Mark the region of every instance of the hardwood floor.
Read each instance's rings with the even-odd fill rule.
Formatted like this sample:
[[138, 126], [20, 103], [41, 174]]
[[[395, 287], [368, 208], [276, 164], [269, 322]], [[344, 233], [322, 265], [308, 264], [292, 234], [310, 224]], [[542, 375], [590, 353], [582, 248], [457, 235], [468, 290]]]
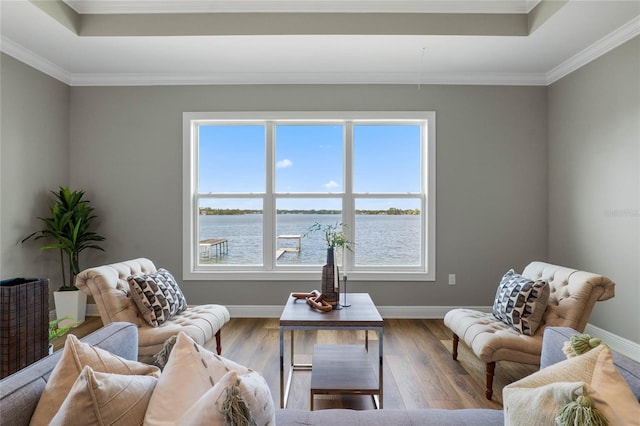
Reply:
[[[502, 389], [505, 385], [532, 373], [539, 367], [509, 362], [499, 362], [496, 367], [493, 401], [485, 399], [485, 365], [476, 358], [464, 344], [460, 343], [458, 362], [451, 358], [451, 333], [441, 320], [388, 319], [384, 321], [384, 408], [410, 409], [415, 408], [502, 408]], [[259, 319], [237, 318], [231, 320], [222, 331], [223, 356], [261, 372], [269, 384], [275, 403], [279, 407], [279, 337], [278, 319]], [[294, 331], [294, 343], [297, 363], [310, 362], [314, 344], [343, 344], [364, 343], [364, 332], [335, 331]], [[287, 408], [309, 409], [310, 371], [295, 371]], [[374, 408], [370, 396], [316, 396], [314, 408]], [[371, 363], [376, 364], [378, 347], [376, 333], [369, 332]], [[289, 364], [288, 343], [289, 333], [285, 335], [285, 381]]]
[[[389, 319], [384, 321], [384, 408], [410, 409], [415, 408], [445, 408], [449, 409], [470, 408], [502, 408], [502, 387], [537, 370], [537, 366], [507, 362], [497, 362], [493, 401], [485, 399], [485, 365], [476, 358], [464, 344], [460, 343], [458, 362], [451, 358], [451, 333], [440, 319]], [[239, 363], [262, 373], [269, 385], [276, 407], [280, 407], [279, 350], [279, 335], [278, 318], [234, 318], [222, 329], [222, 355]], [[325, 331], [294, 331], [294, 341], [297, 363], [310, 362], [314, 344], [347, 344], [364, 343], [365, 332]], [[320, 396], [315, 397], [315, 409], [338, 408], [371, 409], [374, 404], [369, 396]], [[287, 408], [309, 409], [310, 371], [295, 371]], [[88, 317], [85, 323], [72, 332], [80, 337], [103, 325], [98, 317]], [[377, 357], [377, 334], [369, 332], [371, 362], [375, 364]], [[289, 360], [288, 332], [285, 339], [285, 381]], [[214, 344], [209, 349], [215, 351]]]

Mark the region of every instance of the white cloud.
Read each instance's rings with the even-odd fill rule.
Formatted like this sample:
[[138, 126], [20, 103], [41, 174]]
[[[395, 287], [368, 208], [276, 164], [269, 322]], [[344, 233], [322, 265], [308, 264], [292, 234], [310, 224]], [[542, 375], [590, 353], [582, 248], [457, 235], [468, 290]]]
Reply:
[[339, 186], [335, 181], [332, 180], [327, 183], [323, 185], [327, 188], [335, 188]]
[[288, 159], [284, 159], [279, 161], [276, 163], [276, 168], [284, 168], [291, 167], [293, 164], [293, 162]]

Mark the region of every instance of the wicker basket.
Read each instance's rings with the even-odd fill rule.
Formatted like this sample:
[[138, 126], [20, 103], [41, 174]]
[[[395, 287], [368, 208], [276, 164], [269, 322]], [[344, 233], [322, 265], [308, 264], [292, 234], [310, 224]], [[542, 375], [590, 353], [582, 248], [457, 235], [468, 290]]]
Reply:
[[36, 278], [14, 278], [0, 281], [0, 379], [5, 377], [48, 355], [49, 290], [49, 280]]

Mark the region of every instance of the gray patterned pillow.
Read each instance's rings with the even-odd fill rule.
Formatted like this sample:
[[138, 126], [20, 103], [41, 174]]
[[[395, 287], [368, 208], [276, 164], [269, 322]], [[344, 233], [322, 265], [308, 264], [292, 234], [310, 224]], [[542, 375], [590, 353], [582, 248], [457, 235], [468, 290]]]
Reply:
[[131, 288], [131, 296], [139, 309], [144, 319], [153, 327], [157, 327], [171, 318], [177, 313], [180, 303], [172, 286], [167, 280], [164, 274], [158, 273], [127, 277]]
[[131, 297], [140, 311], [146, 322], [153, 327], [157, 327], [170, 318], [170, 309], [169, 304], [158, 284], [155, 279], [148, 276], [129, 276], [128, 280], [131, 290]]
[[540, 280], [534, 281], [524, 277], [516, 273], [511, 268], [503, 277], [497, 291], [492, 311], [495, 317], [521, 333], [527, 335], [533, 335], [541, 323], [543, 315], [547, 305], [550, 291], [547, 280]]
[[174, 315], [185, 311], [188, 307], [186, 299], [175, 279], [169, 271], [163, 268], [157, 269], [157, 274], [164, 277], [166, 283], [171, 287], [172, 291], [172, 297], [176, 300], [177, 304], [176, 311]]

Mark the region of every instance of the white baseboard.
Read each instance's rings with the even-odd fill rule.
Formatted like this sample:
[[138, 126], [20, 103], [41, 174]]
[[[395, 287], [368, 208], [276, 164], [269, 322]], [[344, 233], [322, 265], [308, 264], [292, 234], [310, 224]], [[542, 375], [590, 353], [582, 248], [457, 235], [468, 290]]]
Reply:
[[636, 343], [595, 326], [588, 324], [587, 325], [584, 332], [594, 337], [596, 337], [600, 339], [614, 350], [636, 361], [640, 362], [640, 344]]
[[278, 318], [282, 315], [283, 306], [281, 305], [225, 305], [229, 311], [232, 318]]
[[97, 305], [93, 304], [87, 304], [86, 309], [86, 315], [89, 316], [98, 316], [100, 315], [98, 311]]
[[[448, 311], [458, 306], [378, 306], [378, 310], [384, 319], [442, 319]], [[614, 350], [636, 361], [640, 361], [640, 344], [631, 341], [590, 324], [588, 324], [584, 332], [600, 339], [607, 344]], [[283, 305], [232, 305], [226, 306], [232, 317], [239, 318], [279, 318], [283, 309]], [[87, 304], [87, 316], [99, 316], [96, 304]], [[483, 312], [491, 312], [491, 306], [465, 306], [464, 308], [477, 310]], [[55, 319], [55, 311], [52, 311], [53, 317]]]

